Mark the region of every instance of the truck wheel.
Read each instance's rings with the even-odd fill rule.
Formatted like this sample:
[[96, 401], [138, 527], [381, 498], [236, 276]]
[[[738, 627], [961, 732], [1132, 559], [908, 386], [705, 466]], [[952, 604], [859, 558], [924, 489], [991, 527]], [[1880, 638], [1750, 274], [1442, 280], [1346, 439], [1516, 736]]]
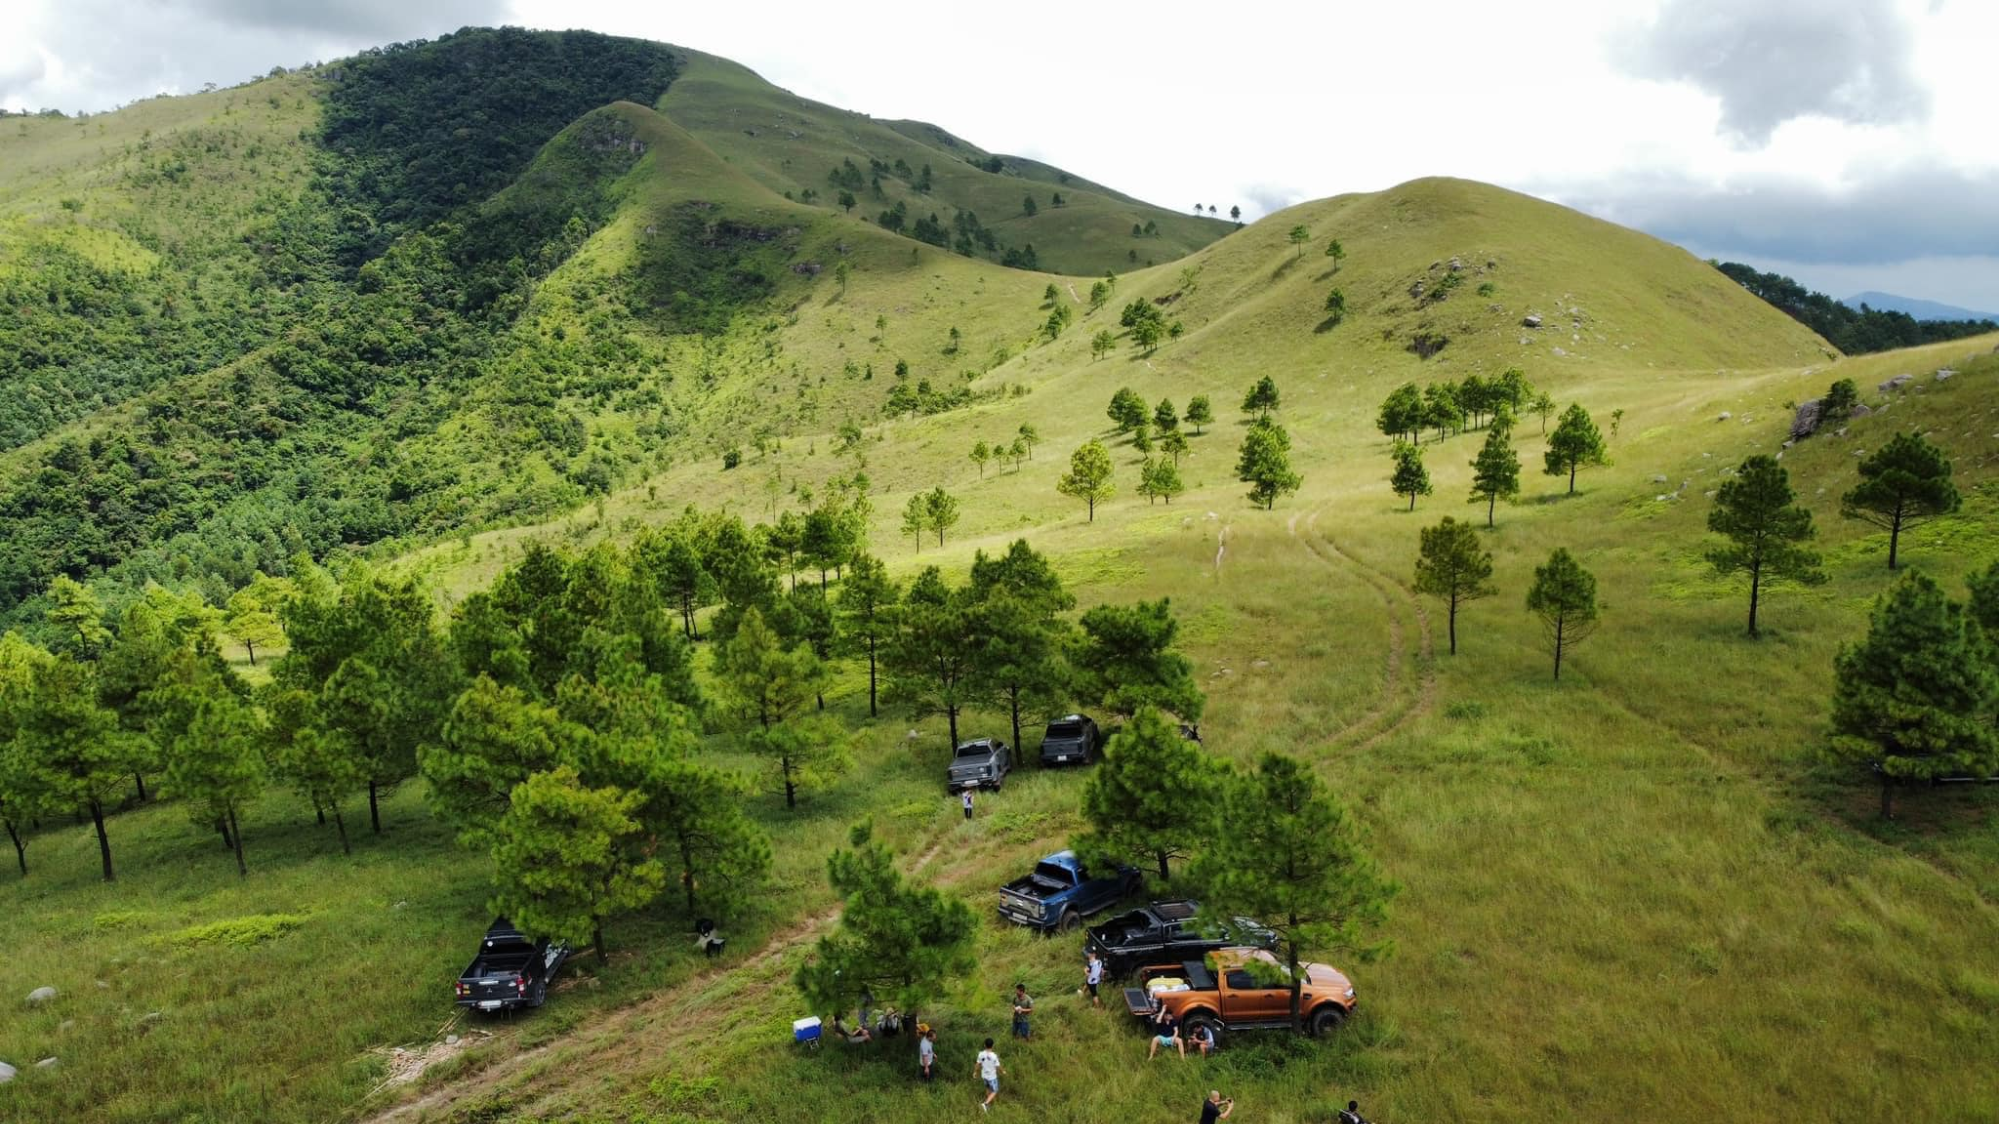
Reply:
[[1074, 931], [1081, 926], [1081, 917], [1074, 909], [1065, 910], [1058, 923], [1059, 931], [1066, 934]]
[[1328, 1035], [1338, 1030], [1347, 1017], [1347, 1012], [1335, 1004], [1326, 1004], [1315, 1010], [1311, 1015], [1307, 1025], [1310, 1034], [1314, 1036]]

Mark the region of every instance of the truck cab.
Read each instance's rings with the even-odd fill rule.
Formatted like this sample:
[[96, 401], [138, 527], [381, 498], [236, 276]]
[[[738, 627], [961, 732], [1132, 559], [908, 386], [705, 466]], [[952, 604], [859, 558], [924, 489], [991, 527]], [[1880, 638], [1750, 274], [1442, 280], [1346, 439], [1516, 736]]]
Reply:
[[[1148, 966], [1139, 972], [1140, 984], [1124, 990], [1129, 1012], [1151, 1025], [1163, 1010], [1170, 1013], [1189, 1031], [1204, 1024], [1219, 1037], [1225, 1031], [1289, 1028], [1291, 991], [1288, 970], [1271, 952], [1262, 949], [1239, 947], [1218, 951], [1201, 960]], [[1306, 962], [1298, 967], [1302, 978], [1300, 1008], [1307, 1030], [1316, 1036], [1340, 1027], [1356, 1004], [1354, 988], [1347, 976], [1327, 965]]]
[[1275, 944], [1275, 934], [1254, 920], [1238, 916], [1224, 919], [1203, 919], [1199, 903], [1190, 899], [1149, 903], [1089, 929], [1084, 947], [1099, 955], [1112, 979], [1123, 979], [1142, 966], [1202, 959], [1207, 954], [1230, 947], [1252, 945], [1268, 949]]
[[1062, 851], [1040, 859], [1031, 873], [1006, 884], [1000, 891], [999, 915], [1006, 920], [1046, 931], [1070, 931], [1081, 925], [1083, 919], [1113, 906], [1140, 885], [1139, 871], [1123, 864], [1106, 873], [1091, 873], [1073, 851]]

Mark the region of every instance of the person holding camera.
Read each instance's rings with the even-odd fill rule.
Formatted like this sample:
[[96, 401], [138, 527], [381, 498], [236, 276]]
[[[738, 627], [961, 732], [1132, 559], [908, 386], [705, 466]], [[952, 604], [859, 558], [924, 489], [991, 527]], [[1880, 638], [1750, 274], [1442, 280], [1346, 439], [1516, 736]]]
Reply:
[[1203, 1104], [1199, 1120], [1202, 1125], [1213, 1125], [1228, 1118], [1233, 1110], [1234, 1102], [1232, 1098], [1224, 1099], [1217, 1090], [1211, 1090]]

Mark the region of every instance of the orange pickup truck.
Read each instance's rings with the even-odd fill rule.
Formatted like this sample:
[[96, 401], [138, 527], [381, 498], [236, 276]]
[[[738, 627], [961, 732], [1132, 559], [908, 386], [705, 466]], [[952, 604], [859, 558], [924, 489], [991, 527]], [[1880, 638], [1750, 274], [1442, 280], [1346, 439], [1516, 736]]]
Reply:
[[[1186, 1036], [1205, 1024], [1215, 1033], [1218, 1045], [1222, 1031], [1290, 1027], [1290, 989], [1285, 966], [1269, 951], [1238, 946], [1209, 954], [1204, 960], [1141, 968], [1138, 986], [1124, 989], [1130, 1013], [1151, 1025], [1163, 1008], [1177, 1018]], [[1347, 976], [1325, 964], [1307, 963], [1299, 966], [1303, 977], [1300, 1005], [1308, 1031], [1316, 1036], [1336, 1029], [1351, 1013], [1356, 1003], [1354, 990]]]

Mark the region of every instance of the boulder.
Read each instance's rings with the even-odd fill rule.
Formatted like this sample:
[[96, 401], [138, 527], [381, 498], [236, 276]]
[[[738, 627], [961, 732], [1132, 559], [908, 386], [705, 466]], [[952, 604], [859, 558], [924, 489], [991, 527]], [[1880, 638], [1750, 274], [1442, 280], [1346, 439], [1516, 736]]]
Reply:
[[1652, 478], [1654, 483], [1667, 483], [1668, 479], [1664, 474], [1657, 474]]
[[1947, 368], [1937, 369], [1934, 376], [1936, 382], [1941, 382], [1946, 381], [1957, 373], [1954, 369]]
[[1799, 404], [1795, 412], [1790, 434], [1792, 440], [1799, 440], [1810, 436], [1816, 432], [1821, 418], [1821, 400], [1813, 399]]
[[56, 988], [49, 986], [45, 986], [34, 989], [27, 996], [27, 1004], [39, 1006], [54, 1000], [58, 994]]
[[1522, 325], [1528, 328], [1537, 329], [1541, 327], [1542, 323], [1542, 317], [1537, 314], [1531, 314], [1523, 317]]
[[47, 1069], [54, 1069], [58, 1064], [58, 1057], [51, 1056], [38, 1060], [35, 1064], [36, 1068]]
[[0, 1084], [4, 1084], [12, 1081], [16, 1076], [17, 1072], [16, 1068], [11, 1065], [4, 1062], [0, 1062]]
[[1878, 384], [1877, 391], [1884, 394], [1893, 392], [1901, 389], [1914, 378], [1911, 374], [1904, 373], [1893, 377]]
[[1864, 417], [1873, 413], [1872, 409], [1864, 404], [1857, 404], [1853, 409], [1849, 417], [1854, 418]]
[[1726, 421], [1732, 418], [1732, 413], [1728, 411], [1722, 411], [1718, 416], [1717, 421]]
[[460, 1038], [457, 1034], [446, 1035], [444, 1042], [446, 1046], [455, 1046], [460, 1042]]

